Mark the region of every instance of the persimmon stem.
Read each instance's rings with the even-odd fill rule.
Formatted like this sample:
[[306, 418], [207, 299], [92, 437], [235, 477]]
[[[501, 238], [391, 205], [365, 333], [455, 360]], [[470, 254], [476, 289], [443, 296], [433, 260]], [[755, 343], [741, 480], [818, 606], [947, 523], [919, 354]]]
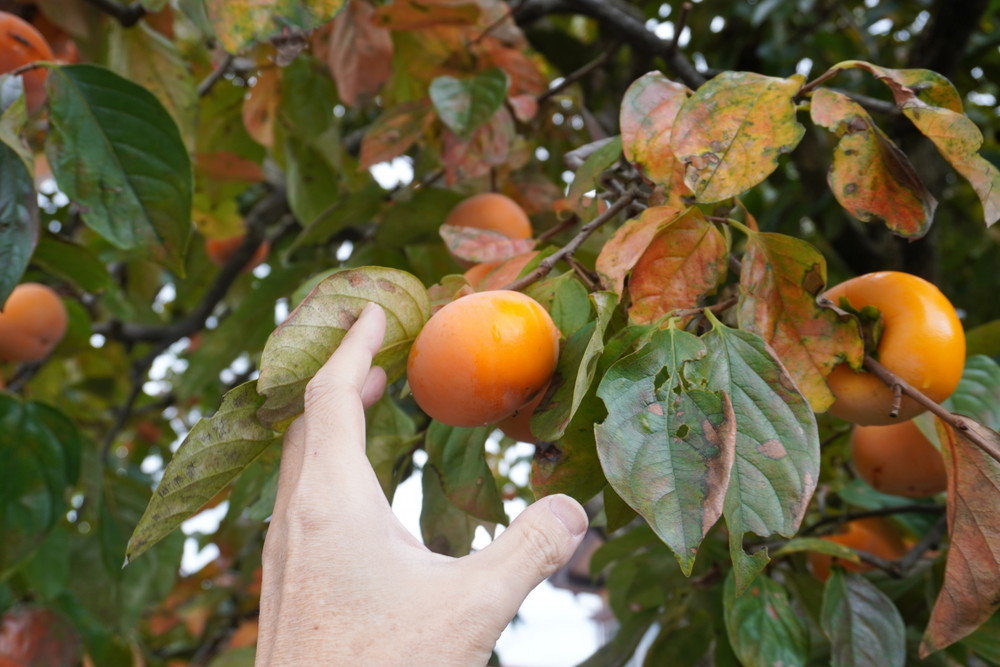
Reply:
[[616, 216], [620, 212], [630, 205], [640, 194], [639, 188], [632, 187], [606, 210], [592, 221], [583, 226], [577, 234], [567, 244], [545, 259], [531, 272], [506, 286], [504, 289], [519, 291], [548, 275], [559, 261], [573, 254], [591, 234]]
[[723, 312], [733, 306], [738, 302], [738, 297], [731, 297], [712, 305], [698, 308], [677, 309], [669, 313], [668, 317], [672, 318], [677, 317], [682, 318], [696, 316], [701, 314], [707, 310], [715, 314]]
[[33, 62], [27, 63], [5, 73], [10, 76], [15, 76], [43, 67], [43, 61], [35, 61]]
[[800, 98], [811, 92], [820, 85], [833, 78], [840, 73], [841, 69], [833, 69], [831, 68], [811, 81], [803, 85], [797, 93], [796, 97]]
[[981, 439], [977, 433], [972, 430], [955, 414], [946, 409], [911, 385], [867, 354], [864, 359], [864, 368], [876, 376], [895, 391], [898, 386], [901, 394], [907, 395], [958, 432], [992, 458], [1000, 464], [1000, 452], [995, 451], [988, 443]]

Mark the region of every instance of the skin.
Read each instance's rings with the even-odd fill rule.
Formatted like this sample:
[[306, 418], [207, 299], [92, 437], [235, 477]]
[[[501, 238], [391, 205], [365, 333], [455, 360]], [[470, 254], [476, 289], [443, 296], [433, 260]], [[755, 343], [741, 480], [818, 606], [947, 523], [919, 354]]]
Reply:
[[273, 666], [313, 664], [432, 665], [486, 665], [495, 642], [530, 591], [567, 562], [578, 546], [587, 527], [587, 516], [578, 502], [561, 495], [548, 496], [529, 506], [488, 548], [457, 560], [431, 552], [407, 532], [392, 512], [366, 456], [364, 408], [375, 402], [385, 389], [385, 371], [370, 364], [384, 337], [385, 315], [378, 306], [369, 305], [306, 390], [304, 414], [292, 424], [285, 437], [275, 508], [264, 547], [260, 627], [256, 664]]

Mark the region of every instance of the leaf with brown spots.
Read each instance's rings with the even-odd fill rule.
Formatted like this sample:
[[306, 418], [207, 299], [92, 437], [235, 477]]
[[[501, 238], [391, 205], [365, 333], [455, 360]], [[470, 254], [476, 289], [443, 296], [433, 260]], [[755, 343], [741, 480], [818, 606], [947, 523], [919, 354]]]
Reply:
[[375, 23], [375, 9], [366, 2], [354, 0], [332, 22], [331, 34], [326, 56], [326, 63], [336, 83], [338, 96], [348, 105], [354, 107], [371, 100], [392, 73], [393, 46], [389, 30]]
[[419, 279], [404, 271], [381, 267], [363, 267], [337, 272], [322, 280], [271, 335], [262, 353], [257, 389], [267, 400], [257, 413], [263, 423], [273, 427], [282, 427], [302, 412], [306, 384], [339, 345], [346, 332], [369, 302], [378, 303], [385, 310], [387, 321], [386, 335], [382, 346], [373, 363], [384, 368], [390, 383], [404, 374], [407, 355], [411, 344], [430, 315], [430, 302], [425, 288]]
[[491, 168], [506, 165], [516, 133], [513, 119], [507, 108], [501, 107], [493, 115], [490, 120], [476, 129], [469, 138], [463, 138], [449, 129], [444, 129], [442, 158], [446, 171], [446, 182], [452, 184], [484, 176], [490, 173]]
[[456, 257], [467, 262], [478, 263], [489, 263], [503, 261], [525, 253], [533, 249], [535, 244], [534, 239], [524, 239], [512, 238], [498, 232], [474, 228], [442, 224], [439, 230], [440, 235], [451, 253]]
[[902, 108], [915, 99], [919, 100], [928, 105], [945, 108], [958, 113], [963, 113], [963, 105], [960, 96], [954, 86], [947, 78], [936, 72], [925, 69], [894, 69], [881, 67], [864, 61], [852, 60], [839, 63], [830, 70], [861, 69], [869, 72], [889, 88], [898, 107]]
[[[1000, 463], [957, 430], [938, 421], [938, 434], [944, 446], [943, 456], [948, 477], [947, 519], [950, 544], [945, 567], [944, 579], [920, 648], [921, 658], [942, 649], [970, 634], [994, 614], [1000, 606], [1000, 514], [997, 509], [1000, 498]], [[988, 443], [995, 454], [1000, 454], [1000, 434], [970, 419], [959, 417], [966, 428]]]
[[675, 119], [684, 102], [689, 98], [690, 91], [685, 85], [668, 80], [662, 73], [655, 71], [644, 75], [631, 84], [623, 97], [620, 114], [620, 124], [623, 148], [626, 159], [636, 164], [645, 177], [655, 184], [662, 186], [668, 202], [680, 205], [682, 196], [691, 194], [684, 182], [684, 164], [677, 159], [671, 147], [671, 138]]
[[644, 253], [658, 232], [678, 218], [685, 211], [671, 206], [655, 206], [645, 209], [638, 217], [626, 221], [603, 246], [596, 261], [596, 268], [604, 287], [621, 295], [624, 290], [625, 277]]
[[754, 233], [747, 237], [747, 249], [741, 263], [740, 296], [737, 312], [740, 328], [761, 336], [774, 350], [815, 412], [824, 412], [835, 399], [824, 380], [837, 364], [846, 361], [854, 367], [860, 366], [863, 354], [863, 341], [853, 318], [841, 318], [835, 311], [817, 306], [816, 298], [826, 285], [826, 263], [821, 253], [808, 242], [786, 235], [771, 233]]
[[819, 439], [814, 413], [771, 348], [756, 334], [724, 326], [710, 313], [706, 313], [714, 328], [701, 338], [708, 352], [691, 371], [705, 377], [707, 391], [720, 391], [731, 397], [734, 412], [738, 417], [735, 458], [725, 501], [724, 513], [729, 531], [730, 548], [738, 591], [743, 592], [770, 559], [765, 548], [748, 555], [743, 548], [744, 535], [751, 532], [763, 538], [775, 534], [791, 538], [797, 531], [816, 486], [820, 467]]
[[819, 89], [812, 96], [811, 114], [814, 122], [833, 131], [839, 138], [834, 154], [833, 164], [828, 173], [828, 183], [837, 201], [852, 215], [863, 222], [883, 221], [892, 232], [903, 237], [915, 239], [924, 236], [931, 225], [937, 202], [923, 184], [906, 155], [877, 127], [864, 109], [845, 95], [825, 89]]
[[714, 293], [725, 280], [729, 257], [726, 239], [713, 223], [708, 221], [699, 209], [693, 207], [662, 229], [653, 240], [633, 268], [629, 285], [631, 300], [628, 315], [633, 323], [648, 324], [676, 309], [697, 307], [703, 298]]
[[343, 7], [347, 0], [255, 0], [206, 0], [205, 9], [220, 43], [227, 52], [235, 54], [252, 44], [279, 34], [284, 30], [307, 29], [316, 28], [334, 18]]
[[604, 472], [615, 491], [648, 522], [657, 535], [673, 550], [684, 573], [690, 575], [700, 543], [722, 513], [734, 457], [735, 417], [729, 396], [723, 391], [708, 391], [688, 379], [690, 364], [706, 355], [706, 348], [697, 337], [673, 327], [655, 332], [648, 343], [634, 353], [623, 358], [610, 367], [596, 391], [609, 411], [604, 422], [595, 426], [597, 449]]
[[716, 202], [741, 194], [764, 180], [777, 168], [780, 155], [788, 153], [796, 147], [804, 134], [804, 128], [796, 119], [796, 111], [793, 99], [802, 85], [802, 78], [797, 75], [786, 79], [745, 72], [724, 72], [707, 82], [686, 100], [677, 115], [671, 136], [671, 147], [675, 155], [685, 166], [685, 182], [700, 202]]
[[384, 111], [367, 130], [362, 138], [359, 168], [365, 170], [375, 164], [388, 161], [405, 153], [424, 133], [430, 125], [434, 118], [429, 100], [424, 99], [394, 106]]
[[794, 666], [807, 664], [809, 655], [809, 629], [803, 616], [792, 604], [787, 591], [777, 581], [765, 576], [761, 576], [752, 581], [752, 586], [740, 587], [734, 569], [725, 580], [723, 598], [725, 625], [730, 645], [741, 664], [751, 666]]

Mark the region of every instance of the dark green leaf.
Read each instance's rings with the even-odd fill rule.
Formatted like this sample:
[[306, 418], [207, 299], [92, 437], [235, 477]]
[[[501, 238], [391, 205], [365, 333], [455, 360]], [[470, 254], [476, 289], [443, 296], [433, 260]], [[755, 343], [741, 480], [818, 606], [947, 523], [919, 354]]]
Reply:
[[440, 119], [459, 136], [467, 137], [491, 118], [496, 111], [500, 109], [506, 96], [509, 83], [508, 75], [502, 69], [490, 68], [470, 78], [461, 79], [446, 75], [436, 77], [431, 83], [429, 89], [430, 98]]
[[28, 264], [38, 238], [38, 209], [33, 177], [18, 154], [5, 143], [0, 142], [0, 309], [10, 293], [19, 282]]
[[703, 612], [696, 612], [692, 614], [691, 622], [682, 627], [667, 631], [661, 631], [645, 656], [643, 667], [698, 667], [705, 664], [704, 659], [715, 637], [715, 629], [708, 615]]
[[486, 522], [506, 524], [508, 520], [492, 473], [485, 459], [484, 445], [492, 429], [488, 427], [466, 428], [451, 427], [433, 420], [427, 431], [426, 444], [428, 459], [425, 469], [437, 471], [445, 495], [451, 503], [473, 517]]
[[90, 249], [67, 240], [62, 236], [42, 235], [31, 261], [46, 271], [66, 279], [89, 292], [100, 292], [110, 285], [110, 276], [107, 267]]
[[982, 355], [968, 357], [960, 383], [953, 394], [944, 402], [944, 406], [950, 410], [967, 416], [994, 430], [1000, 431], [1000, 366], [990, 358]]
[[441, 478], [434, 468], [428, 467], [422, 473], [422, 506], [420, 518], [421, 531], [424, 544], [433, 552], [456, 557], [464, 556], [469, 553], [476, 528], [484, 524], [449, 501], [442, 487]]
[[51, 125], [46, 144], [46, 154], [59, 187], [80, 210], [84, 222], [118, 248], [140, 251], [178, 273], [183, 273], [183, 260], [191, 233], [192, 171], [189, 156], [175, 124], [158, 100], [147, 90], [102, 68], [89, 65], [74, 65], [51, 69], [46, 83]]
[[906, 657], [906, 645], [904, 624], [897, 608], [887, 596], [866, 579], [854, 573], [842, 574], [835, 568], [826, 583], [820, 624], [831, 643], [832, 667], [865, 667], [876, 664], [887, 667], [903, 667]]
[[775, 665], [805, 665], [809, 652], [809, 638], [808, 629], [800, 613], [792, 607], [788, 594], [782, 586], [770, 578], [759, 576], [750, 582], [743, 595], [738, 595], [734, 568], [727, 577], [724, 592], [724, 610], [727, 633], [732, 647], [740, 661], [746, 667], [771, 667]]
[[650, 609], [637, 614], [633, 614], [623, 618], [621, 624], [610, 641], [599, 649], [589, 658], [577, 666], [579, 667], [603, 667], [628, 664], [646, 633], [652, 625], [656, 618], [656, 610]]

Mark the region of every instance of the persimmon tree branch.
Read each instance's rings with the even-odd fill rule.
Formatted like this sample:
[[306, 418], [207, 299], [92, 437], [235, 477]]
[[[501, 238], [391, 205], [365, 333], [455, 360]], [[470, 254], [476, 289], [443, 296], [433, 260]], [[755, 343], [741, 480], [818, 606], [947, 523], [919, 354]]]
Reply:
[[596, 218], [582, 227], [578, 233], [564, 246], [545, 259], [533, 270], [521, 278], [507, 285], [504, 289], [519, 291], [548, 275], [559, 261], [567, 257], [571, 257], [584, 241], [595, 231], [612, 219], [620, 212], [629, 206], [640, 194], [639, 188], [632, 187]]
[[596, 69], [604, 65], [621, 43], [617, 41], [597, 57], [564, 77], [560, 78], [559, 82], [548, 89], [537, 97], [538, 104], [542, 104], [563, 90], [579, 81]]
[[223, 78], [235, 60], [235, 56], [227, 52], [219, 64], [197, 87], [197, 93], [198, 97], [203, 97], [207, 95], [219, 80]]
[[124, 4], [115, 0], [87, 0], [85, 1], [94, 6], [115, 19], [124, 27], [128, 28], [134, 25], [146, 15], [147, 11], [139, 1], [135, 1], [129, 4]]

